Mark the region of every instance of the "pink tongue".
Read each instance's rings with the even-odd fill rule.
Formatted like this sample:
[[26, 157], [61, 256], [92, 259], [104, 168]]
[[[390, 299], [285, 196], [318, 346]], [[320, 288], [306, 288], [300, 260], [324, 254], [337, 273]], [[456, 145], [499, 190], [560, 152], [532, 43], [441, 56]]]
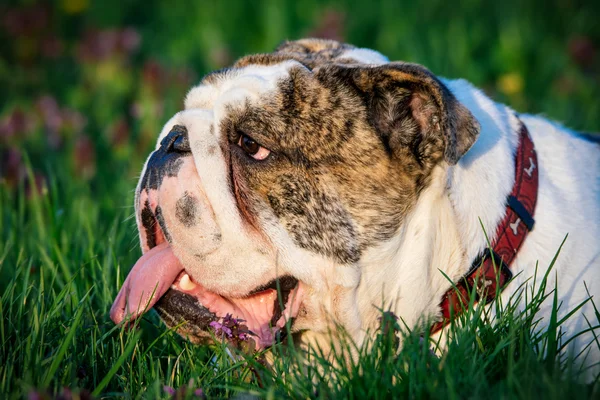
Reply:
[[127, 277], [110, 311], [111, 319], [118, 324], [127, 317], [134, 319], [150, 309], [165, 293], [183, 269], [183, 267], [173, 253], [169, 244], [164, 242], [145, 253], [136, 263]]

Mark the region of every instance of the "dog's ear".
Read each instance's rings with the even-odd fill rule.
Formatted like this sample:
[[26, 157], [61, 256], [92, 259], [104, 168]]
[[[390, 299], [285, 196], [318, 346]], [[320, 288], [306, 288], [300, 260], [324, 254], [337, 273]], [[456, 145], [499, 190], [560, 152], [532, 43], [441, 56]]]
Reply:
[[396, 62], [377, 66], [341, 65], [328, 65], [315, 72], [327, 80], [332, 79], [355, 89], [366, 105], [370, 124], [377, 130], [385, 144], [392, 153], [409, 149], [419, 163], [432, 165], [443, 159], [451, 165], [455, 164], [466, 153], [476, 140], [480, 129], [479, 124], [467, 108], [458, 101], [443, 83], [438, 80], [428, 69], [416, 64]]

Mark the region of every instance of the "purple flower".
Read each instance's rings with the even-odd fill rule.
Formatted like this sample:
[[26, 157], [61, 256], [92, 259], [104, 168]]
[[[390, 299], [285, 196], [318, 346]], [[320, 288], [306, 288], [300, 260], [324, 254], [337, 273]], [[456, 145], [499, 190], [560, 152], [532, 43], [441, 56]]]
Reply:
[[73, 154], [74, 164], [76, 172], [80, 174], [80, 176], [86, 179], [92, 178], [96, 173], [96, 149], [93, 143], [89, 137], [85, 135], [80, 135], [75, 142], [75, 148]]
[[176, 391], [174, 388], [167, 385], [164, 385], [163, 387], [163, 391], [168, 394], [171, 395], [175, 395]]
[[40, 400], [44, 399], [45, 396], [39, 392], [35, 391], [32, 391], [28, 393], [28, 400]]
[[209, 325], [214, 329], [216, 334], [224, 334], [231, 338], [232, 333], [231, 329], [223, 324], [216, 321], [212, 321]]
[[84, 61], [92, 62], [105, 60], [119, 54], [128, 55], [135, 51], [139, 46], [141, 42], [141, 35], [134, 29], [129, 27], [122, 30], [113, 29], [99, 30], [88, 30], [84, 35], [82, 40], [78, 46], [77, 53], [78, 57]]
[[54, 133], [58, 131], [61, 127], [63, 123], [63, 117], [59, 106], [55, 98], [51, 96], [47, 95], [43, 95], [37, 100], [36, 105], [42, 117], [45, 127], [49, 130]]
[[241, 319], [235, 318], [230, 314], [225, 315], [227, 316], [221, 318], [221, 322], [213, 321], [209, 324], [214, 330], [216, 335], [221, 335], [221, 337], [226, 337], [232, 341], [230, 342], [237, 345], [241, 345], [241, 342], [248, 341], [250, 340], [250, 335], [254, 335], [248, 328], [247, 326], [242, 324], [245, 320]]
[[17, 185], [21, 180], [25, 178], [26, 174], [25, 166], [23, 160], [22, 154], [18, 149], [9, 147], [8, 149], [0, 152], [0, 177], [7, 181], [12, 186]]
[[227, 327], [232, 328], [238, 325], [238, 320], [228, 313], [223, 319], [223, 320], [222, 324]]
[[141, 37], [139, 33], [135, 29], [128, 27], [121, 31], [119, 40], [120, 42], [119, 44], [122, 50], [127, 53], [130, 53], [136, 50], [139, 46], [141, 42]]

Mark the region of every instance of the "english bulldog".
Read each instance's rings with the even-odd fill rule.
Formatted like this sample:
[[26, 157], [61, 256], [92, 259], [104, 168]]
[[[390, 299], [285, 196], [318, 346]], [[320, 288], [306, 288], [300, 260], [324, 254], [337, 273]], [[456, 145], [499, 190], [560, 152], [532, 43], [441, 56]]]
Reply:
[[[600, 145], [540, 116], [518, 115], [508, 107], [494, 102], [466, 81], [441, 79], [419, 64], [392, 62], [376, 51], [327, 40], [308, 39], [283, 43], [273, 53], [245, 56], [229, 68], [210, 73], [186, 95], [185, 108], [166, 123], [142, 171], [135, 197], [135, 213], [143, 254], [130, 271], [110, 311], [115, 323], [139, 316], [153, 306], [165, 322], [193, 342], [204, 343], [220, 332], [220, 337], [251, 342], [254, 349], [268, 348], [285, 332], [297, 333], [303, 343], [317, 343], [325, 349], [332, 327], [342, 327], [359, 346], [378, 323], [382, 306], [396, 314], [410, 329], [422, 329], [424, 321], [443, 321], [442, 303], [454, 284], [468, 275], [487, 248], [503, 234], [498, 227], [506, 217], [506, 233], [527, 231], [527, 236], [501, 257], [512, 278], [503, 283], [501, 295], [504, 302], [535, 275], [539, 281], [568, 233], [547, 287], [557, 284], [561, 316], [587, 299], [600, 297]], [[535, 176], [535, 200], [511, 217], [507, 212], [507, 199], [523, 177]], [[599, 323], [590, 300], [562, 326], [564, 339]], [[591, 331], [574, 341], [573, 354], [585, 350], [588, 365], [599, 361], [600, 355]], [[531, 154], [520, 164], [516, 158], [522, 139], [531, 142]], [[538, 314], [547, 322], [553, 302], [548, 299]]]

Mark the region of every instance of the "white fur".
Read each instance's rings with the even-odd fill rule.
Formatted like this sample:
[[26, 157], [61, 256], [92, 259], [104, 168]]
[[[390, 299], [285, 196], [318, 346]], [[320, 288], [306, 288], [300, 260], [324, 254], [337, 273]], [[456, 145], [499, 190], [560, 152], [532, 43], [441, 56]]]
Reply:
[[356, 48], [354, 49], [348, 50], [343, 53], [338, 57], [341, 59], [352, 59], [359, 63], [373, 65], [378, 65], [388, 63], [389, 59], [382, 54], [376, 51], [370, 49], [364, 48]]
[[243, 68], [230, 70], [225, 73], [214, 84], [201, 84], [191, 89], [188, 93], [185, 100], [185, 109], [211, 109], [218, 100], [222, 104], [244, 100], [247, 98], [255, 98], [261, 94], [267, 93], [276, 89], [276, 85], [280, 79], [289, 76], [289, 69], [295, 67], [306, 68], [297, 61], [289, 60], [273, 66], [251, 65]]

